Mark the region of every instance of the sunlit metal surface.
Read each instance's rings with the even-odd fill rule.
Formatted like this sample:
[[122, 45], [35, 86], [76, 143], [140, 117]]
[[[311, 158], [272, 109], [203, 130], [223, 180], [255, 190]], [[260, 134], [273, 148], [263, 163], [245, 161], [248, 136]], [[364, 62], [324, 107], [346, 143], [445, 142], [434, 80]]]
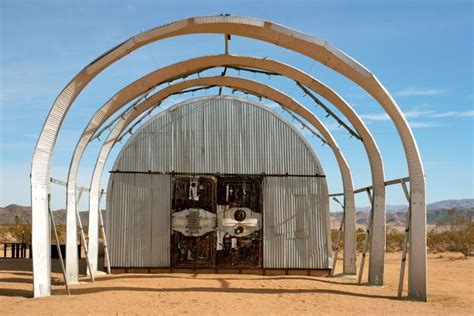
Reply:
[[[324, 175], [323, 170], [312, 148], [297, 130], [276, 113], [257, 103], [245, 99], [228, 96], [211, 96], [185, 101], [159, 114], [138, 130], [125, 144], [114, 163], [113, 170], [153, 172], [150, 174], [112, 173], [109, 179], [107, 200], [109, 240], [115, 244], [110, 246], [112, 266], [137, 267], [151, 267], [166, 266], [168, 262], [157, 257], [170, 257], [169, 245], [170, 219], [164, 203], [154, 200], [153, 192], [157, 189], [142, 184], [156, 177], [170, 177], [152, 174], [158, 172], [169, 172], [253, 174], [279, 174]], [[264, 239], [264, 267], [279, 268], [328, 268], [330, 254], [328, 241], [329, 227], [329, 203], [325, 177], [281, 177], [277, 178], [271, 177], [268, 181], [268, 189], [264, 189], [264, 237], [267, 231], [270, 237]], [[161, 247], [149, 248], [151, 236], [147, 232], [156, 230], [157, 220], [167, 233], [160, 235]], [[169, 187], [161, 191], [168, 193], [157, 192], [160, 198], [170, 200], [169, 178], [160, 183]], [[287, 258], [279, 261], [270, 249], [278, 253], [286, 252]], [[146, 238], [141, 247], [134, 246], [134, 240]], [[156, 205], [153, 221], [148, 210]], [[294, 211], [301, 215], [296, 221], [292, 218]], [[270, 233], [270, 227], [277, 227], [278, 232]], [[315, 222], [301, 224], [302, 219]], [[285, 241], [278, 242], [276, 233]], [[136, 225], [144, 225], [143, 232]], [[155, 259], [151, 263], [143, 257]], [[150, 251], [151, 255], [139, 252]], [[138, 258], [127, 258], [134, 255]]]

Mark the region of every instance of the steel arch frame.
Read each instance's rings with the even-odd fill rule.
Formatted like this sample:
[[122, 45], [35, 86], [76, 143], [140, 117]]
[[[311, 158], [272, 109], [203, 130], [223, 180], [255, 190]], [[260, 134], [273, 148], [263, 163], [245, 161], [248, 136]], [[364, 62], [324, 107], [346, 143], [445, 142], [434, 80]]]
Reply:
[[[166, 38], [189, 34], [209, 33], [238, 35], [268, 42], [300, 53], [316, 60], [352, 80], [375, 98], [387, 113], [394, 123], [401, 138], [407, 160], [410, 179], [410, 201], [412, 228], [410, 232], [409, 283], [409, 295], [415, 299], [426, 300], [426, 224], [425, 181], [422, 163], [415, 139], [407, 122], [393, 98], [373, 74], [347, 55], [324, 41], [270, 22], [256, 19], [228, 16], [210, 16], [185, 19], [145, 32], [133, 37], [101, 56], [76, 75], [72, 81], [66, 86], [55, 101], [45, 123], [34, 152], [31, 172], [33, 239], [35, 245], [33, 252], [33, 262], [35, 274], [34, 291], [35, 296], [50, 296], [50, 264], [49, 259], [50, 251], [48, 245], [50, 233], [47, 219], [49, 183], [52, 155], [58, 132], [65, 115], [73, 101], [82, 90], [95, 76], [112, 63], [134, 50], [151, 42]], [[374, 206], [379, 202], [374, 200]], [[375, 227], [378, 231], [381, 227]]]
[[[346, 195], [353, 199], [354, 192], [350, 169], [337, 143], [322, 122], [310, 111], [290, 97], [275, 89], [256, 81], [246, 79], [237, 77], [221, 76], [215, 77], [202, 77], [177, 83], [163, 89], [149, 97], [140, 104], [136, 106], [134, 110], [125, 114], [119, 122], [117, 126], [121, 126], [127, 119], [129, 113], [140, 114], [172, 94], [196, 86], [209, 86], [213, 85], [229, 87], [259, 95], [272, 100], [305, 118], [316, 129], [322, 134], [335, 154], [342, 175], [344, 191]], [[90, 205], [89, 224], [89, 259], [93, 275], [97, 271], [98, 221], [98, 205], [94, 203]], [[92, 136], [101, 124], [94, 115], [86, 129], [88, 133], [84, 133], [79, 142], [74, 157], [77, 158], [71, 165], [78, 166], [80, 158]], [[105, 109], [108, 102], [96, 112], [97, 116], [105, 114], [101, 119], [102, 123], [115, 112], [121, 108], [124, 104], [119, 103], [112, 107], [109, 111]], [[71, 177], [68, 181], [68, 186], [73, 185], [75, 188], [75, 177], [77, 169], [70, 173]], [[145, 88], [145, 86], [136, 84], [137, 87]], [[75, 208], [70, 212], [75, 214]], [[139, 95], [142, 93], [137, 91], [136, 94]], [[110, 101], [115, 101], [113, 97]], [[72, 199], [69, 195], [67, 199]]]
[[[258, 68], [259, 62], [264, 61], [264, 66], [273, 71], [288, 74], [290, 79], [297, 80], [307, 85], [314, 91], [336, 101], [343, 112], [346, 111], [356, 117], [355, 112], [333, 91], [322, 83], [290, 66], [273, 61], [249, 57], [240, 57], [229, 55], [215, 55], [217, 56], [200, 57], [184, 61], [158, 69], [133, 82], [118, 92], [95, 113], [82, 135], [77, 145], [72, 158], [68, 177], [67, 204], [68, 227], [67, 232], [67, 249], [71, 249], [69, 253], [75, 248], [76, 232], [76, 203], [75, 194], [76, 178], [81, 157], [89, 141], [101, 124], [125, 104], [159, 84], [204, 70], [227, 65], [244, 65]], [[353, 190], [353, 186], [345, 185], [345, 202], [347, 214], [347, 242], [345, 243], [348, 255], [344, 257], [348, 263], [347, 274], [355, 274], [355, 210]], [[72, 283], [78, 280], [77, 258], [73, 255], [66, 259], [66, 266], [68, 281]], [[379, 161], [379, 165], [370, 169], [382, 171], [378, 183], [382, 185], [378, 190], [380, 198], [384, 199], [383, 174], [383, 169], [379, 152], [374, 144], [371, 150], [379, 156], [368, 160], [373, 161]], [[91, 218], [95, 226], [96, 212], [96, 203], [91, 203]], [[97, 240], [96, 230], [88, 228], [91, 233], [88, 240]], [[94, 243], [90, 245], [89, 253], [95, 253], [98, 246]], [[384, 244], [384, 236], [376, 236], [380, 243]], [[383, 258], [380, 262], [378, 271], [383, 271]], [[96, 269], [94, 263], [91, 268]], [[361, 131], [362, 136], [367, 134]], [[374, 142], [371, 138], [368, 143]], [[110, 107], [114, 108], [110, 112]], [[373, 182], [377, 186], [377, 181]]]
[[[227, 55], [218, 55], [214, 56], [201, 57], [180, 62], [180, 63], [168, 66], [173, 67], [178, 64], [180, 69], [186, 69], [184, 75], [189, 75], [190, 70], [194, 73], [200, 70], [199, 68], [208, 69], [223, 66], [228, 66], [251, 67], [255, 69], [268, 71], [285, 77], [307, 86], [311, 90], [327, 99], [339, 109], [348, 119], [360, 135], [368, 157], [371, 171], [374, 190], [374, 198], [380, 201], [384, 201], [385, 197], [385, 191], [382, 158], [375, 141], [373, 137], [368, 129], [349, 104], [330, 88], [313, 77], [297, 69], [290, 66], [273, 60], [239, 56]], [[351, 196], [346, 195], [345, 199], [346, 212], [344, 262], [344, 274], [355, 274], [355, 208], [354, 201]], [[371, 265], [373, 270], [369, 270], [369, 274], [375, 272], [375, 285], [381, 285], [383, 278], [383, 257]], [[382, 220], [381, 226], [385, 224], [385, 216], [384, 203], [379, 203], [379, 208], [374, 209], [374, 213], [377, 213]], [[377, 242], [383, 246], [385, 235], [376, 235], [372, 234], [373, 243]], [[150, 87], [139, 82], [145, 80], [143, 76], [129, 86], [135, 85], [143, 87], [146, 89]], [[90, 211], [94, 212], [98, 211], [97, 203], [90, 199]], [[198, 68], [191, 68], [190, 64], [199, 64]], [[75, 185], [70, 178], [69, 182], [71, 187]], [[94, 197], [95, 191], [94, 189], [89, 197]], [[125, 87], [114, 96], [121, 94]], [[376, 258], [375, 254], [372, 253], [370, 258]], [[184, 74], [173, 73], [180, 76]], [[379, 261], [379, 267], [375, 266]], [[76, 178], [74, 173], [72, 179]], [[136, 92], [132, 97], [137, 96]], [[378, 249], [375, 246], [371, 249]], [[146, 78], [153, 73], [145, 76]], [[102, 109], [97, 112], [103, 112]], [[143, 93], [142, 89], [139, 93]], [[75, 202], [71, 205], [75, 206]], [[149, 84], [153, 82], [148, 81]]]

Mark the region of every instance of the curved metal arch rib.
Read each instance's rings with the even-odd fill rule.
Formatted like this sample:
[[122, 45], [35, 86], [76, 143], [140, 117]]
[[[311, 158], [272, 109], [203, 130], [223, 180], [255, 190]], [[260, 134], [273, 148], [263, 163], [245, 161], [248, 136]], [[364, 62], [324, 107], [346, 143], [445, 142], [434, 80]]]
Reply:
[[151, 42], [166, 38], [188, 34], [209, 33], [240, 35], [268, 42], [300, 53], [316, 60], [350, 79], [363, 88], [378, 101], [393, 121], [402, 140], [408, 165], [410, 180], [410, 206], [412, 211], [410, 236], [409, 277], [409, 296], [421, 300], [426, 300], [426, 224], [425, 181], [422, 163], [415, 139], [407, 122], [393, 98], [373, 74], [347, 55], [324, 41], [263, 20], [229, 16], [213, 16], [192, 18], [179, 21], [145, 32], [133, 37], [101, 56], [75, 76], [60, 94], [54, 103], [41, 133], [33, 157], [31, 178], [33, 215], [32, 213], [34, 250], [34, 296], [50, 296], [51, 283], [50, 279], [49, 244], [48, 206], [49, 180], [52, 155], [58, 132], [65, 115], [75, 98], [94, 77], [109, 65], [136, 49]]
[[[100, 152], [94, 171], [95, 176], [92, 181], [91, 186], [98, 189], [100, 182], [100, 178], [105, 161], [116, 139], [124, 128], [132, 122], [136, 117], [156, 104], [162, 101], [174, 93], [197, 86], [221, 86], [235, 89], [255, 94], [270, 99], [293, 112], [297, 113], [313, 125], [323, 136], [334, 153], [341, 172], [345, 194], [353, 196], [352, 178], [349, 167], [343, 155], [331, 134], [320, 120], [311, 112], [292, 98], [281, 92], [268, 86], [255, 81], [236, 77], [203, 77], [174, 84], [152, 95], [136, 107], [134, 111], [129, 112], [123, 116], [123, 119], [119, 121], [109, 135]], [[93, 273], [97, 272], [98, 218], [98, 199], [91, 200], [89, 219], [89, 252], [91, 255], [90, 260]], [[331, 244], [328, 242], [328, 252], [331, 252]]]
[[[191, 71], [198, 71], [198, 69], [190, 68], [188, 64], [198, 64], [206, 69], [211, 67], [226, 66], [250, 67], [254, 69], [264, 70], [284, 76], [306, 86], [313, 91], [325, 98], [337, 107], [348, 119], [360, 135], [368, 157], [371, 171], [374, 190], [374, 199], [378, 201], [377, 206], [374, 210], [381, 222], [379, 226], [385, 225], [385, 210], [384, 208], [385, 192], [383, 166], [381, 156], [375, 141], [370, 132], [357, 114], [347, 102], [335, 92], [323, 83], [296, 68], [273, 60], [239, 56], [227, 55], [218, 55], [193, 59], [179, 63], [181, 69], [185, 69], [185, 76]], [[355, 208], [354, 201], [351, 196], [345, 196], [346, 217], [345, 216], [344, 271], [345, 274], [355, 274]], [[371, 262], [369, 274], [373, 274], [377, 284], [382, 283], [383, 271], [383, 257], [384, 253], [383, 248], [385, 235], [379, 233], [385, 230], [378, 230], [379, 234], [372, 234], [373, 239], [371, 251], [376, 250], [376, 254], [372, 253], [370, 257], [374, 262]], [[93, 201], [96, 197], [96, 193], [93, 189], [90, 195], [91, 205], [95, 206], [98, 203]], [[176, 75], [182, 75], [177, 72]]]

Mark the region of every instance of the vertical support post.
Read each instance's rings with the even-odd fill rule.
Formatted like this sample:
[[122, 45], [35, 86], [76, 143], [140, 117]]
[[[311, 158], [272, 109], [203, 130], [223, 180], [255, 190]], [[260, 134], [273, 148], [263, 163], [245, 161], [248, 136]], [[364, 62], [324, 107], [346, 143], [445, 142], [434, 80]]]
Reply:
[[398, 294], [398, 298], [401, 298], [403, 293], [403, 285], [404, 281], [405, 269], [407, 255], [407, 251], [409, 243], [409, 238], [411, 219], [411, 201], [410, 196], [405, 182], [402, 178], [401, 183], [405, 197], [408, 203], [408, 207], [406, 217], [406, 223], [404, 239], [402, 249], [402, 256], [400, 272], [399, 281]]
[[[91, 268], [90, 273], [94, 275], [98, 272], [98, 259], [99, 221], [99, 217], [100, 209], [98, 205], [91, 206], [91, 202], [89, 206], [89, 210], [88, 245], [88, 252], [90, 263]], [[94, 203], [98, 203], [97, 199]]]
[[[76, 210], [77, 222], [79, 226], [81, 238], [82, 240], [82, 245], [86, 256], [86, 260], [88, 268], [90, 274], [91, 280], [93, 283], [95, 282], [93, 272], [92, 274], [91, 265], [89, 259], [88, 251], [86, 243], [85, 236], [83, 229], [82, 222], [77, 208], [76, 206]], [[77, 250], [77, 245], [75, 250], [76, 252]]]
[[364, 242], [364, 246], [362, 254], [360, 268], [358, 277], [358, 281], [359, 285], [361, 283], [364, 269], [366, 255], [368, 248], [369, 250], [369, 245], [370, 235], [372, 230], [373, 210], [373, 198], [369, 187], [368, 189], [366, 190], [371, 207], [369, 216], [368, 221], [368, 225]]
[[102, 188], [99, 198], [99, 203], [98, 201], [99, 211], [99, 216], [100, 224], [104, 242], [104, 248], [105, 256], [107, 267], [107, 273], [110, 274], [111, 274], [110, 259], [108, 249], [107, 240], [105, 230], [104, 222], [102, 213], [100, 205], [101, 203], [102, 198], [104, 194], [104, 190]]
[[51, 237], [49, 215], [48, 211], [49, 205], [48, 206], [49, 186], [32, 181], [31, 189], [32, 209], [32, 244], [33, 278], [33, 283], [34, 297], [43, 297], [51, 295]]
[[336, 243], [336, 247], [335, 252], [333, 258], [333, 263], [332, 268], [331, 275], [334, 276], [336, 266], [337, 258], [338, 260], [338, 255], [340, 248], [340, 242], [342, 235], [342, 233], [344, 229], [345, 213], [344, 205], [335, 197], [333, 197], [333, 200], [337, 202], [342, 207], [343, 211], [341, 222], [338, 232], [337, 240]]
[[225, 40], [225, 54], [229, 54], [229, 40], [231, 39], [231, 35], [229, 34], [224, 34]]
[[409, 234], [408, 289], [408, 296], [419, 301], [427, 301], [427, 259], [426, 236], [426, 207], [424, 181], [422, 184], [416, 179], [410, 178], [410, 229]]
[[[77, 284], [79, 281], [78, 277], [79, 271], [79, 261], [77, 253], [77, 215], [73, 212], [66, 212], [66, 253], [68, 254], [66, 257], [66, 273], [68, 280], [69, 284]], [[66, 205], [66, 209], [72, 209], [71, 204], [76, 205], [76, 207], [82, 193], [82, 190], [79, 191], [78, 199], [67, 199]], [[76, 196], [76, 188], [74, 188], [74, 196]]]
[[354, 195], [348, 196], [344, 195], [344, 236], [343, 269], [343, 275], [356, 275], [357, 271], [356, 270], [356, 221], [355, 213], [356, 215], [355, 206]]
[[66, 277], [66, 273], [62, 254], [60, 246], [60, 243], [55, 223], [54, 217], [51, 210], [50, 203], [50, 194], [48, 194], [48, 210], [55, 237], [57, 250], [61, 265], [64, 281], [65, 287], [68, 295], [70, 295], [70, 292], [67, 279]]
[[385, 203], [385, 199], [380, 197], [385, 195], [375, 191], [373, 187], [372, 196], [373, 194], [372, 203], [372, 228], [370, 238], [370, 250], [368, 272], [369, 272], [368, 279], [369, 284], [381, 286], [384, 282], [384, 264], [386, 248], [386, 224]]

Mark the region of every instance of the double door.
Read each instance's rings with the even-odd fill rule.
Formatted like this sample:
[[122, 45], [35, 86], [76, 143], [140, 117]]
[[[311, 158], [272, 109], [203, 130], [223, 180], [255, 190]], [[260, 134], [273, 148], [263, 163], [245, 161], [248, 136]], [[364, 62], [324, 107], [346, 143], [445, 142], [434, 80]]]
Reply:
[[262, 188], [262, 178], [257, 176], [209, 176], [176, 176], [172, 178], [171, 203], [171, 234], [170, 238], [171, 267], [204, 267], [227, 268], [254, 268], [262, 266], [263, 213]]

